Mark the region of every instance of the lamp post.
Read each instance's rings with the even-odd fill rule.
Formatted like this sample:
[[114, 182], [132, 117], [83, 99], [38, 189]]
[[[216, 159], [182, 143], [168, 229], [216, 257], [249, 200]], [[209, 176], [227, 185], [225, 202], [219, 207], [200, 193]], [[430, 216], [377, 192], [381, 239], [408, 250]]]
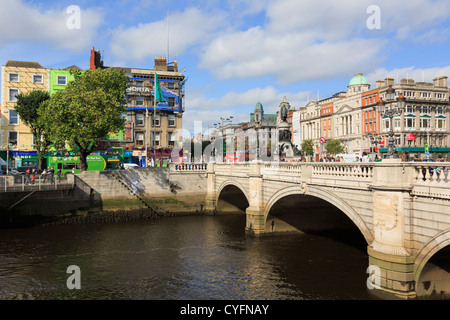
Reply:
[[[380, 143], [381, 137], [377, 136], [377, 132], [373, 131], [371, 131], [367, 133], [367, 135], [369, 142], [369, 150], [372, 150], [370, 151], [371, 155], [373, 150], [376, 154], [378, 152], [376, 149], [379, 143]], [[372, 145], [376, 146], [372, 149]], [[375, 157], [371, 157], [373, 158]], [[373, 160], [375, 159], [371, 159]]]
[[[405, 99], [402, 95], [395, 99], [395, 90], [390, 85], [386, 94], [386, 101], [381, 100], [378, 104], [382, 117], [389, 117], [389, 130], [388, 137], [389, 135], [388, 144], [388, 149], [386, 159], [398, 159], [398, 154], [395, 143], [393, 127], [393, 119], [395, 115], [401, 115], [403, 111], [405, 102]], [[394, 102], [397, 104], [394, 107]]]

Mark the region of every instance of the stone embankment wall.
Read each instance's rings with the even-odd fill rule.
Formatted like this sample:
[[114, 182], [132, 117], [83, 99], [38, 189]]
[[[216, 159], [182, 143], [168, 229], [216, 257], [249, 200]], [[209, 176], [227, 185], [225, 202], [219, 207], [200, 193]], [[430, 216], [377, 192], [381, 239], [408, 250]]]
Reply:
[[[36, 192], [28, 196], [29, 192], [0, 192], [0, 222], [18, 221], [24, 218], [38, 217], [69, 217], [73, 216], [94, 218], [93, 213], [110, 212], [112, 220], [116, 221], [122, 212], [139, 217], [143, 214], [149, 217], [187, 214], [204, 213], [204, 203], [207, 185], [205, 171], [178, 171], [167, 168], [132, 168], [127, 170], [113, 171], [90, 171], [74, 176], [67, 174], [74, 182], [74, 188], [70, 190], [52, 190]], [[12, 209], [7, 209], [13, 204], [26, 196], [28, 197]], [[97, 221], [99, 214], [92, 221]]]
[[88, 171], [76, 176], [75, 180], [76, 188], [75, 192], [81, 195], [89, 195], [94, 201], [94, 206], [101, 206], [102, 210], [122, 210], [142, 208], [150, 208], [158, 212], [167, 214], [178, 213], [201, 212], [203, 208], [204, 199], [206, 195], [206, 172], [184, 172], [170, 171], [169, 168], [131, 168], [127, 170], [113, 171], [109, 172], [105, 171]]

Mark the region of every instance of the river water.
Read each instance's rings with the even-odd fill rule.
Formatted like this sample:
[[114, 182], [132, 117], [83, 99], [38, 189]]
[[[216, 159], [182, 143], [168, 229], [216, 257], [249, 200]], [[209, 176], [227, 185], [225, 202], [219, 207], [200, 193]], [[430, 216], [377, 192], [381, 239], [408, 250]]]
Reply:
[[[11, 299], [66, 300], [72, 299], [167, 300], [267, 300], [349, 300], [376, 299], [366, 286], [368, 259], [364, 245], [359, 247], [318, 235], [296, 234], [257, 238], [247, 237], [244, 231], [245, 215], [224, 215], [220, 216], [189, 216], [171, 217], [148, 221], [116, 223], [66, 225], [0, 230], [0, 299]], [[73, 274], [66, 269], [73, 265], [79, 266], [80, 289], [68, 289], [67, 280]]]

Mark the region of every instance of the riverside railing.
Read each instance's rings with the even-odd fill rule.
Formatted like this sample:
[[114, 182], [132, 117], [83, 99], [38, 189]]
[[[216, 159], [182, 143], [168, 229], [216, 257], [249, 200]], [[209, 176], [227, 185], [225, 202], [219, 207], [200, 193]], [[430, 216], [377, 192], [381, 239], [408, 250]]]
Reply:
[[56, 174], [51, 181], [49, 174], [36, 174], [34, 180], [32, 179], [31, 174], [28, 178], [26, 175], [7, 175], [0, 176], [0, 192], [13, 192], [28, 191], [51, 190], [55, 190], [68, 189], [73, 188], [74, 184], [74, 178], [73, 174], [67, 174], [63, 177], [59, 178]]

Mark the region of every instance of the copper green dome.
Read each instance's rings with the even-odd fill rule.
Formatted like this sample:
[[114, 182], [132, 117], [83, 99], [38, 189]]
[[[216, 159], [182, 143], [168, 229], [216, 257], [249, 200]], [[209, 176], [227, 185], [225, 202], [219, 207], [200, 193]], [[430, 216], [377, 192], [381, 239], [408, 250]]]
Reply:
[[257, 111], [263, 111], [263, 107], [261, 103], [259, 102], [258, 102], [255, 107], [255, 111], [254, 109], [255, 113]]
[[350, 80], [349, 85], [349, 86], [358, 85], [370, 85], [368, 80], [367, 79], [362, 73], [358, 73]]

